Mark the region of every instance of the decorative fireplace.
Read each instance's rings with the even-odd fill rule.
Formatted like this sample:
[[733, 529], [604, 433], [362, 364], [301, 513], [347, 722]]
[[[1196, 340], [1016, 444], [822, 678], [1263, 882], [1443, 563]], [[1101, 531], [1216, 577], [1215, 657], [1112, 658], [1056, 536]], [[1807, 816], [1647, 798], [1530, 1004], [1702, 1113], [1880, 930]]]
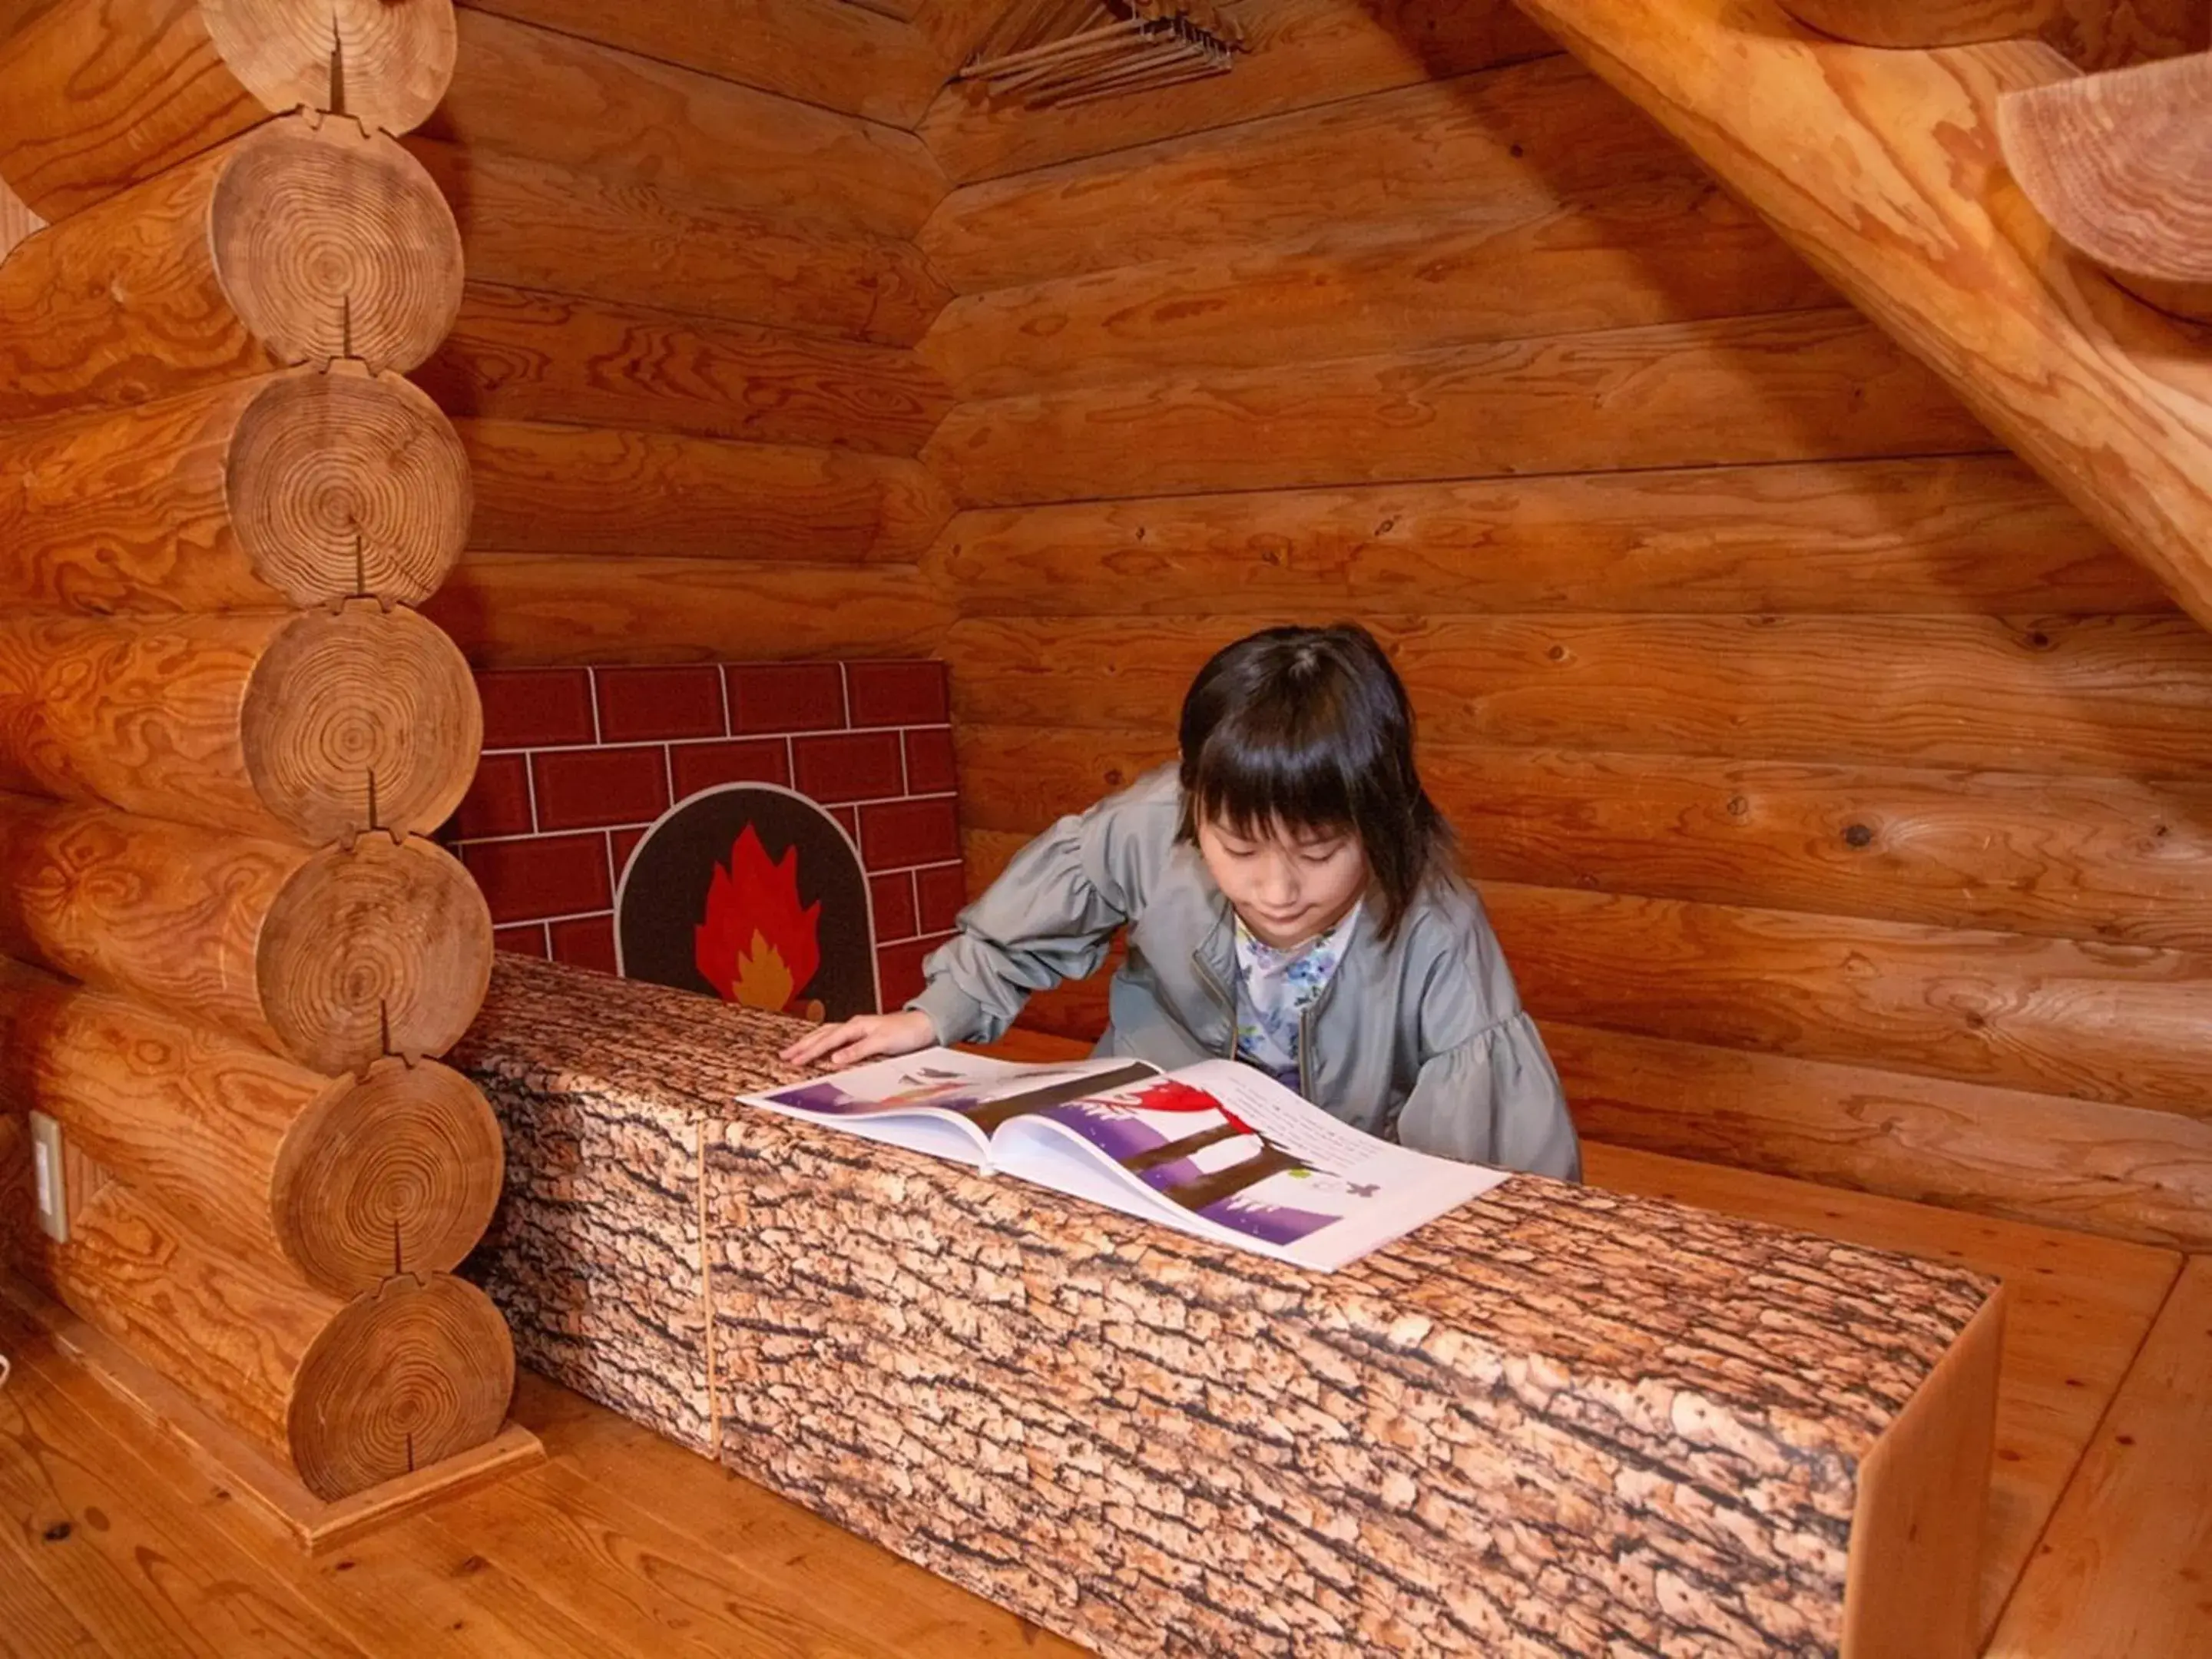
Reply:
[[[731, 903], [751, 880], [765, 880], [794, 846], [800, 914], [818, 902], [817, 969], [794, 978], [798, 1012], [818, 1000], [826, 1015], [850, 1007], [899, 1006], [921, 986], [921, 961], [948, 934], [964, 897], [945, 665], [913, 660], [550, 668], [481, 672], [486, 742], [475, 785], [446, 834], [489, 900], [501, 949], [719, 994], [750, 987], [755, 1000], [772, 994], [780, 971], [796, 970], [796, 945], [775, 950], [782, 969], [730, 930]], [[617, 944], [617, 888], [643, 894], [628, 878], [649, 833], [692, 834], [678, 821], [692, 801], [732, 786], [749, 787], [764, 872], [738, 844], [744, 823], [732, 817], [703, 838], [671, 905], [690, 909], [665, 947]], [[697, 939], [717, 867], [726, 888], [708, 971], [699, 969]], [[864, 891], [857, 903], [829, 873], [839, 850], [811, 839], [825, 816]], [[848, 960], [872, 944], [872, 962]], [[711, 821], [735, 803], [701, 811]]]
[[823, 808], [805, 796], [768, 784], [734, 784], [711, 788], [681, 801], [644, 833], [623, 870], [614, 903], [617, 969], [624, 976], [714, 994], [727, 1001], [819, 1019], [838, 1019], [880, 1008], [869, 894], [860, 853]]

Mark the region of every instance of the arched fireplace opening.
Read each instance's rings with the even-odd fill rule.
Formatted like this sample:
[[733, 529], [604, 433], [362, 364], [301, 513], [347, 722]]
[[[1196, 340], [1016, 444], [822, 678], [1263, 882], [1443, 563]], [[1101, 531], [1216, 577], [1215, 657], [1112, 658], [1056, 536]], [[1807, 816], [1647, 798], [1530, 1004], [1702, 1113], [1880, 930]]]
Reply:
[[775, 785], [738, 783], [710, 787], [682, 799], [647, 830], [621, 872], [615, 904], [617, 965], [622, 975], [811, 1018], [835, 1020], [880, 1009], [870, 892], [860, 853], [838, 822], [811, 799]]

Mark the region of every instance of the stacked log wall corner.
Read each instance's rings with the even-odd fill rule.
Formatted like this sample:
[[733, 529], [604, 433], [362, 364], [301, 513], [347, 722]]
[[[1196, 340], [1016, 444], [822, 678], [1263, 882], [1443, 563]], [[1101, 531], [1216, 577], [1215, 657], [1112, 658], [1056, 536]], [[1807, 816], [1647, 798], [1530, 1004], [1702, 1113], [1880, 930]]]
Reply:
[[9, 38], [0, 64], [0, 167], [16, 192], [49, 220], [68, 216], [165, 172], [270, 118], [303, 106], [325, 110], [342, 88], [349, 116], [366, 130], [404, 132], [425, 119], [453, 75], [455, 40], [450, 0], [56, 0], [32, 15]]
[[331, 1499], [364, 1490], [489, 1440], [502, 1422], [514, 1385], [512, 1345], [499, 1314], [479, 1289], [450, 1275], [397, 1275], [347, 1301], [309, 1286], [296, 1276], [240, 1261], [195, 1237], [118, 1178], [73, 1201], [66, 1243], [34, 1235], [24, 1252], [26, 1266], [58, 1298], [198, 1398], [320, 1497]]
[[461, 295], [461, 248], [451, 210], [432, 179], [389, 137], [363, 134], [352, 122], [296, 115], [268, 123], [25, 240], [0, 266], [0, 420], [20, 421], [85, 407], [131, 405], [291, 366], [356, 357], [372, 371], [410, 369], [427, 357], [452, 326]]
[[459, 862], [427, 839], [466, 791], [481, 744], [482, 717], [466, 661], [414, 608], [440, 589], [460, 556], [472, 509], [467, 450], [429, 397], [404, 380], [451, 330], [463, 297], [459, 228], [436, 182], [394, 139], [428, 118], [452, 78], [456, 35], [450, 0], [58, 0], [31, 10], [0, 55], [0, 531], [10, 555], [0, 592], [0, 1110], [50, 1115], [64, 1134], [65, 1240], [28, 1228], [29, 1194], [9, 1206], [13, 1255], [78, 1314], [210, 1411], [317, 1500], [347, 1496], [491, 1440], [513, 1389], [512, 1343], [483, 1293], [448, 1274], [487, 1229], [503, 1167], [500, 1133], [480, 1091], [434, 1060], [468, 1025], [490, 971], [489, 915]]
[[372, 1290], [393, 1273], [446, 1272], [457, 1266], [488, 1227], [503, 1166], [500, 1131], [478, 1090], [438, 1063], [377, 1060], [359, 1077], [331, 1077], [118, 996], [81, 988], [0, 962], [0, 1028], [8, 1036], [0, 1083], [7, 1110], [46, 1112], [90, 1159], [149, 1196], [198, 1237], [237, 1259], [292, 1270], [311, 1285], [342, 1297]]
[[446, 819], [467, 789], [482, 738], [482, 712], [467, 665], [446, 635], [413, 612], [362, 602], [333, 613], [281, 611], [105, 617], [23, 610], [0, 621], [0, 788], [71, 799], [240, 834], [321, 847], [372, 830], [426, 835]]

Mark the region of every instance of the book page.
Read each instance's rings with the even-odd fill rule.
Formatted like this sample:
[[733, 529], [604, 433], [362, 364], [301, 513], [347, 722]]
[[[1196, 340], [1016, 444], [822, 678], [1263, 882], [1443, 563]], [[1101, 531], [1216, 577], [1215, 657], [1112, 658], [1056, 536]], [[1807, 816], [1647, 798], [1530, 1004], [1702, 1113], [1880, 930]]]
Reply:
[[1024, 1065], [942, 1048], [932, 1048], [741, 1098], [745, 1103], [834, 1127], [855, 1134], [975, 1164], [987, 1164], [989, 1136], [1002, 1118], [1030, 1108], [1031, 1101], [1065, 1098], [1156, 1072], [1149, 1066], [1112, 1059]]
[[1209, 1061], [1182, 1070], [1173, 1075], [1208, 1091], [1259, 1134], [1305, 1164], [1319, 1169], [1342, 1170], [1376, 1156], [1403, 1151], [1342, 1122], [1249, 1066], [1225, 1061]]
[[[1224, 1242], [1322, 1270], [1334, 1270], [1499, 1183], [1504, 1173], [1409, 1152], [1351, 1128], [1249, 1067], [1229, 1061], [1210, 1061], [1033, 1112], [1003, 1133], [1000, 1161], [1011, 1172]], [[1099, 1182], [1101, 1167], [1120, 1185], [1118, 1194]], [[1070, 1142], [1085, 1156], [1072, 1164]]]

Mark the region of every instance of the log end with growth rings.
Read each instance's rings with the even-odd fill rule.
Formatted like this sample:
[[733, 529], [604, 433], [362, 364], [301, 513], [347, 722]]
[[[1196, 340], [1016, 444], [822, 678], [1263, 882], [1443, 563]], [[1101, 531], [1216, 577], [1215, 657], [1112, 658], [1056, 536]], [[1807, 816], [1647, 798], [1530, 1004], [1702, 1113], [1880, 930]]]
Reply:
[[240, 416], [228, 464], [227, 493], [240, 542], [257, 576], [297, 605], [316, 605], [356, 594], [416, 605], [436, 591], [457, 563], [468, 534], [473, 503], [468, 458], [453, 427], [425, 393], [394, 374], [371, 375], [359, 362], [341, 360], [325, 373], [304, 368], [276, 378]]
[[454, 1268], [484, 1235], [500, 1196], [504, 1148], [497, 1120], [480, 1090], [462, 1074], [430, 1060], [412, 1066], [389, 1058], [374, 1064], [362, 1078], [338, 1083], [313, 1103], [289, 1129], [270, 1195], [275, 1233], [308, 1281], [342, 1297], [372, 1288], [393, 1274], [442, 1272]]
[[486, 1443], [499, 1432], [515, 1382], [514, 1349], [505, 1322], [483, 1291], [461, 1279], [398, 1276], [347, 1304], [317, 1337], [301, 1365], [287, 1415], [293, 1464], [307, 1488], [327, 1499], [348, 1496]]
[[287, 626], [259, 659], [246, 692], [240, 727], [246, 769], [258, 799], [270, 812], [310, 845], [326, 845], [374, 829], [400, 835], [428, 834], [450, 816], [468, 788], [476, 768], [483, 732], [480, 702], [465, 659], [443, 630], [411, 611], [363, 599], [333, 612], [307, 612]]
[[279, 112], [303, 106], [348, 114], [369, 129], [402, 134], [421, 124], [442, 99], [453, 75], [458, 36], [451, 0], [199, 0], [200, 16], [212, 42], [233, 77], [264, 106]]
[[347, 118], [299, 116], [270, 123], [237, 143], [216, 189], [209, 234], [218, 283], [242, 324], [283, 362], [317, 363], [352, 356], [375, 370], [406, 371], [425, 361], [449, 333], [459, 311], [464, 279], [460, 237], [450, 206], [427, 171], [389, 136], [367, 134]]
[[1999, 100], [1996, 128], [2007, 167], [2038, 212], [2066, 242], [2146, 302], [2187, 318], [2212, 321], [2212, 52], [2010, 92]]
[[255, 969], [260, 1008], [283, 1052], [313, 1069], [331, 1073], [357, 1071], [387, 1054], [417, 1058], [441, 1054], [466, 1031], [489, 986], [493, 933], [488, 907], [471, 878], [453, 855], [426, 840], [362, 836], [349, 848], [327, 848], [301, 865], [271, 906], [259, 937]]

